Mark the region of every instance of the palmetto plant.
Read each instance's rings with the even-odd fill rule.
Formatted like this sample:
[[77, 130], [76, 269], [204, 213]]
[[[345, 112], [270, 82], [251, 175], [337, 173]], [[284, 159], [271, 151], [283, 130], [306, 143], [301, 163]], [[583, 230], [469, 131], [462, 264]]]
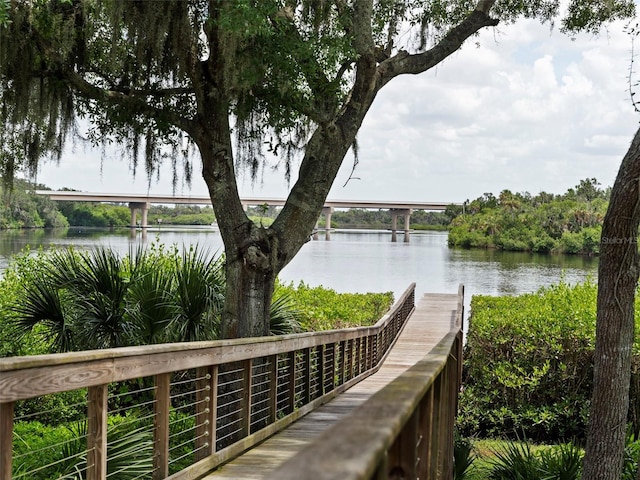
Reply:
[[271, 335], [278, 335], [302, 331], [299, 320], [301, 313], [296, 305], [292, 295], [290, 291], [276, 287], [273, 300], [271, 305], [270, 326]]
[[471, 468], [477, 457], [472, 441], [467, 438], [463, 438], [456, 429], [454, 432], [454, 465], [453, 480], [463, 480], [469, 478]]
[[[24, 287], [13, 308], [16, 314], [14, 322], [20, 333], [35, 332], [41, 335], [53, 352], [57, 352], [171, 342], [210, 340], [217, 339], [225, 290], [224, 259], [196, 246], [183, 249], [167, 249], [156, 245], [149, 249], [138, 248], [122, 258], [106, 247], [82, 252], [72, 249], [58, 250], [42, 256], [39, 268], [24, 279]], [[277, 297], [272, 309], [273, 333], [288, 333], [297, 329], [296, 312], [289, 298]]]
[[176, 308], [170, 326], [176, 340], [185, 341], [194, 341], [215, 338], [219, 330], [221, 310], [224, 304], [224, 274], [222, 262], [207, 259], [207, 253], [192, 249], [183, 253], [181, 258], [176, 260], [175, 265], [173, 294]]
[[519, 443], [511, 442], [501, 449], [494, 451], [495, 457], [491, 462], [490, 470], [487, 476], [488, 480], [578, 480], [581, 475], [583, 452], [579, 447], [570, 443], [535, 450], [527, 443]]

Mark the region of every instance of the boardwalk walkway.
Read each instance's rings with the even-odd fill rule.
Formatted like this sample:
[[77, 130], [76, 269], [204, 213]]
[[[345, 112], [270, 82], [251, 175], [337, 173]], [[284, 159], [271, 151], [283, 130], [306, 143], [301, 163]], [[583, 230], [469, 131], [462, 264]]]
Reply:
[[312, 443], [315, 439], [365, 402], [374, 394], [422, 359], [443, 337], [449, 333], [455, 321], [458, 305], [458, 296], [454, 294], [425, 294], [418, 302], [415, 310], [380, 370], [324, 405], [316, 409], [284, 430], [204, 477], [208, 480], [228, 479], [226, 480], [274, 478], [270, 474], [286, 461]]

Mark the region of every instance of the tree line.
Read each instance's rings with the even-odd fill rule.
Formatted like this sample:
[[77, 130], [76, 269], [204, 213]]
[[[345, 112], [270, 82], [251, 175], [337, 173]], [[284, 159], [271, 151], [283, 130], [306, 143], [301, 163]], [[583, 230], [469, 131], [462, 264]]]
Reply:
[[599, 253], [602, 222], [608, 206], [610, 188], [601, 188], [596, 178], [588, 178], [580, 181], [578, 185], [559, 195], [542, 192], [534, 196], [528, 193], [513, 193], [509, 190], [503, 190], [497, 197], [490, 193], [486, 193], [471, 202], [467, 202], [459, 209], [458, 214], [451, 222], [448, 240], [449, 245], [470, 248], [494, 248], [504, 250], [548, 253], [552, 252], [591, 255]]

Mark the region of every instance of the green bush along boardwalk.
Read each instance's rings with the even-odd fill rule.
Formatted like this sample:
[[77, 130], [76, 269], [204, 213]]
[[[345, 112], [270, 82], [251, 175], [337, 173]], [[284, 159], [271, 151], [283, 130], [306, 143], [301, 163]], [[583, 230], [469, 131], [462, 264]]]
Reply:
[[[465, 436], [526, 438], [534, 441], [554, 442], [584, 438], [592, 387], [597, 285], [592, 281], [572, 286], [563, 282], [531, 294], [498, 297], [474, 296], [471, 303], [471, 315], [465, 350], [464, 387], [460, 401], [459, 427]], [[629, 420], [636, 434], [640, 428], [640, 343], [635, 342]]]

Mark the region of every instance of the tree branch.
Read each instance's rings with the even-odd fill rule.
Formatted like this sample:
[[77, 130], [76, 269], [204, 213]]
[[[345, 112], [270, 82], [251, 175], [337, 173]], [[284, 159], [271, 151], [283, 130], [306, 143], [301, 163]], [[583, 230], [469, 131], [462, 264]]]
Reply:
[[134, 113], [138, 113], [154, 119], [162, 119], [184, 131], [190, 134], [194, 131], [194, 123], [190, 120], [183, 117], [170, 110], [149, 105], [145, 99], [149, 94], [143, 94], [137, 95], [138, 91], [133, 90], [129, 94], [113, 90], [108, 90], [95, 86], [75, 71], [61, 70], [59, 76], [63, 79], [78, 93], [85, 98], [100, 101], [109, 104], [122, 106]]
[[381, 63], [378, 69], [379, 75], [379, 89], [395, 77], [404, 74], [417, 74], [422, 73], [437, 65], [450, 55], [459, 49], [466, 40], [483, 28], [489, 26], [495, 26], [499, 23], [498, 19], [491, 18], [487, 13], [496, 0], [481, 0], [477, 5], [475, 10], [468, 15], [466, 19], [452, 29], [432, 48], [420, 54], [410, 54], [405, 51], [400, 52], [391, 58]]

